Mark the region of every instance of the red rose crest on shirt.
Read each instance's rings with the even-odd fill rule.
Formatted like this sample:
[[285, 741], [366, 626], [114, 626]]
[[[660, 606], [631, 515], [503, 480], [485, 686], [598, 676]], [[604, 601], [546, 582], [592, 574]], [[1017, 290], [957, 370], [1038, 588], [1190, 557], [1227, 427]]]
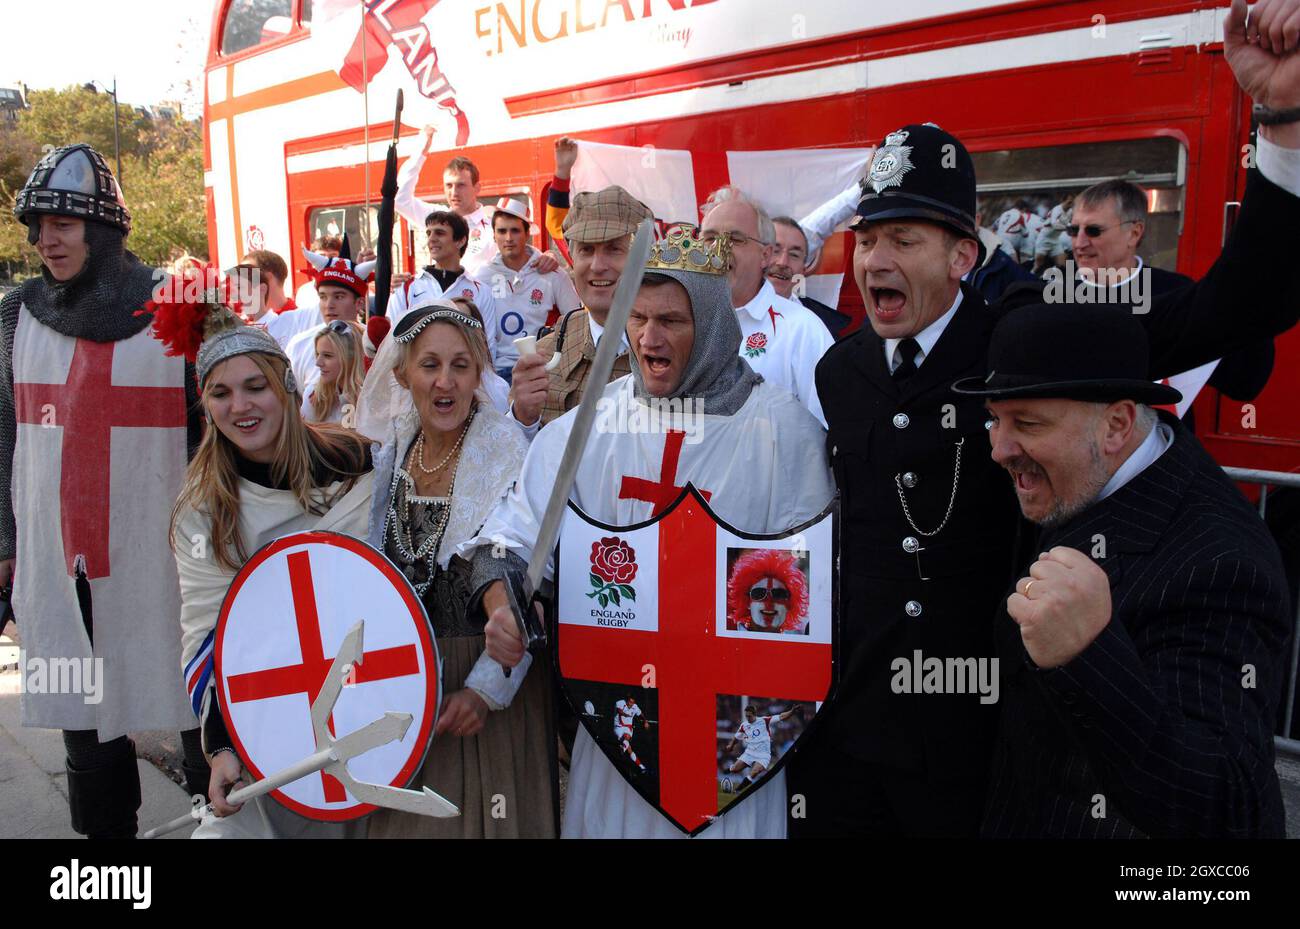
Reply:
[[534, 287], [530, 295], [530, 302], [535, 306], [539, 306], [542, 302], [544, 296], [542, 290]]
[[462, 289], [462, 296], [467, 299], [473, 299], [474, 295], [473, 291], [468, 288]]
[[747, 358], [755, 358], [765, 353], [767, 342], [767, 336], [761, 332], [754, 332], [746, 340], [744, 353]]
[[623, 598], [635, 602], [637, 593], [630, 583], [635, 579], [637, 572], [635, 550], [623, 540], [615, 536], [610, 536], [593, 543], [590, 557], [591, 571], [589, 578], [593, 588], [586, 596], [597, 600], [603, 609], [612, 601], [617, 607]]

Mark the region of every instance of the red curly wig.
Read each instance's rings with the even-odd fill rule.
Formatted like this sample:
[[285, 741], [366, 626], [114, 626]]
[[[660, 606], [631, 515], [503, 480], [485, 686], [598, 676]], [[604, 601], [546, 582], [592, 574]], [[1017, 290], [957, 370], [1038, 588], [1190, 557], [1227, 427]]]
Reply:
[[794, 555], [789, 551], [766, 549], [748, 551], [735, 561], [727, 587], [729, 628], [748, 628], [750, 620], [750, 602], [749, 592], [762, 578], [772, 577], [780, 580], [791, 593], [784, 622], [780, 628], [781, 633], [799, 630], [808, 610], [808, 583]]

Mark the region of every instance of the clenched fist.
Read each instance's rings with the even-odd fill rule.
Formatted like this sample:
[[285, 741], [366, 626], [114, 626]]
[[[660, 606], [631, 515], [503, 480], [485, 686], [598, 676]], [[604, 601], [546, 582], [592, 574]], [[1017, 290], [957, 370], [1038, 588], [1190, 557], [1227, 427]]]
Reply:
[[1234, 0], [1224, 25], [1224, 53], [1241, 89], [1256, 102], [1278, 109], [1288, 109], [1300, 105], [1300, 26], [1300, 0], [1260, 0], [1248, 8], [1246, 0]]
[[1020, 628], [1023, 643], [1031, 659], [1040, 668], [1057, 668], [1074, 659], [1092, 643], [1110, 621], [1112, 608], [1109, 580], [1104, 570], [1085, 554], [1072, 548], [1059, 546], [1040, 556], [1030, 569], [1029, 574], [1016, 583], [1016, 591], [1007, 600], [1008, 613]]

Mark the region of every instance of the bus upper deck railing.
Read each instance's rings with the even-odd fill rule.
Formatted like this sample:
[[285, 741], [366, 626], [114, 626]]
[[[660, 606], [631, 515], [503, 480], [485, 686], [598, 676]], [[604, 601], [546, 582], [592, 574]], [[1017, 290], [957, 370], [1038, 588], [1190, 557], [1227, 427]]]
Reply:
[[[1286, 692], [1283, 714], [1282, 734], [1275, 737], [1277, 747], [1292, 756], [1300, 758], [1300, 739], [1289, 738], [1294, 725], [1297, 687], [1297, 680], [1300, 676], [1300, 598], [1297, 598], [1297, 613], [1290, 638], [1290, 658], [1287, 668]], [[1261, 519], [1266, 516], [1269, 491], [1271, 487], [1283, 487], [1300, 488], [1300, 474], [1253, 469], [1225, 467], [1224, 472], [1234, 481], [1261, 485], [1258, 509]]]

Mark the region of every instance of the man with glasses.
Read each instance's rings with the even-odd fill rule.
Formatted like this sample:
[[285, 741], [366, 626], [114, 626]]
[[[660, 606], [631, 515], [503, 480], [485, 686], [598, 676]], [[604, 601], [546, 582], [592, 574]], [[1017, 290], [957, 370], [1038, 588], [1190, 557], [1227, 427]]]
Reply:
[[713, 242], [723, 235], [730, 236], [733, 260], [729, 278], [731, 297], [742, 332], [740, 355], [767, 381], [790, 392], [821, 421], [822, 417], [814, 382], [815, 365], [834, 342], [829, 331], [812, 312], [800, 304], [779, 295], [764, 273], [771, 260], [776, 237], [773, 222], [760, 207], [735, 188], [717, 192], [711, 198], [715, 203], [700, 225], [704, 242]]
[[[1138, 251], [1146, 230], [1148, 203], [1144, 190], [1127, 181], [1116, 179], [1095, 184], [1076, 196], [1072, 222], [1065, 227], [1073, 243], [1077, 272], [1080, 280], [1096, 287], [1122, 288], [1142, 275], [1145, 279], [1133, 292], [1155, 297], [1193, 284], [1192, 279], [1184, 275], [1145, 264]], [[1271, 339], [1266, 339], [1226, 356], [1218, 363], [1208, 381], [1210, 386], [1238, 401], [1254, 400], [1266, 385], [1274, 366], [1274, 347]]]
[[802, 279], [810, 269], [808, 265], [809, 251], [807, 236], [798, 221], [788, 216], [773, 217], [775, 244], [771, 260], [764, 274], [780, 297], [796, 300], [816, 315], [835, 339], [851, 321], [850, 317], [816, 300], [804, 293], [794, 295], [797, 279]]

